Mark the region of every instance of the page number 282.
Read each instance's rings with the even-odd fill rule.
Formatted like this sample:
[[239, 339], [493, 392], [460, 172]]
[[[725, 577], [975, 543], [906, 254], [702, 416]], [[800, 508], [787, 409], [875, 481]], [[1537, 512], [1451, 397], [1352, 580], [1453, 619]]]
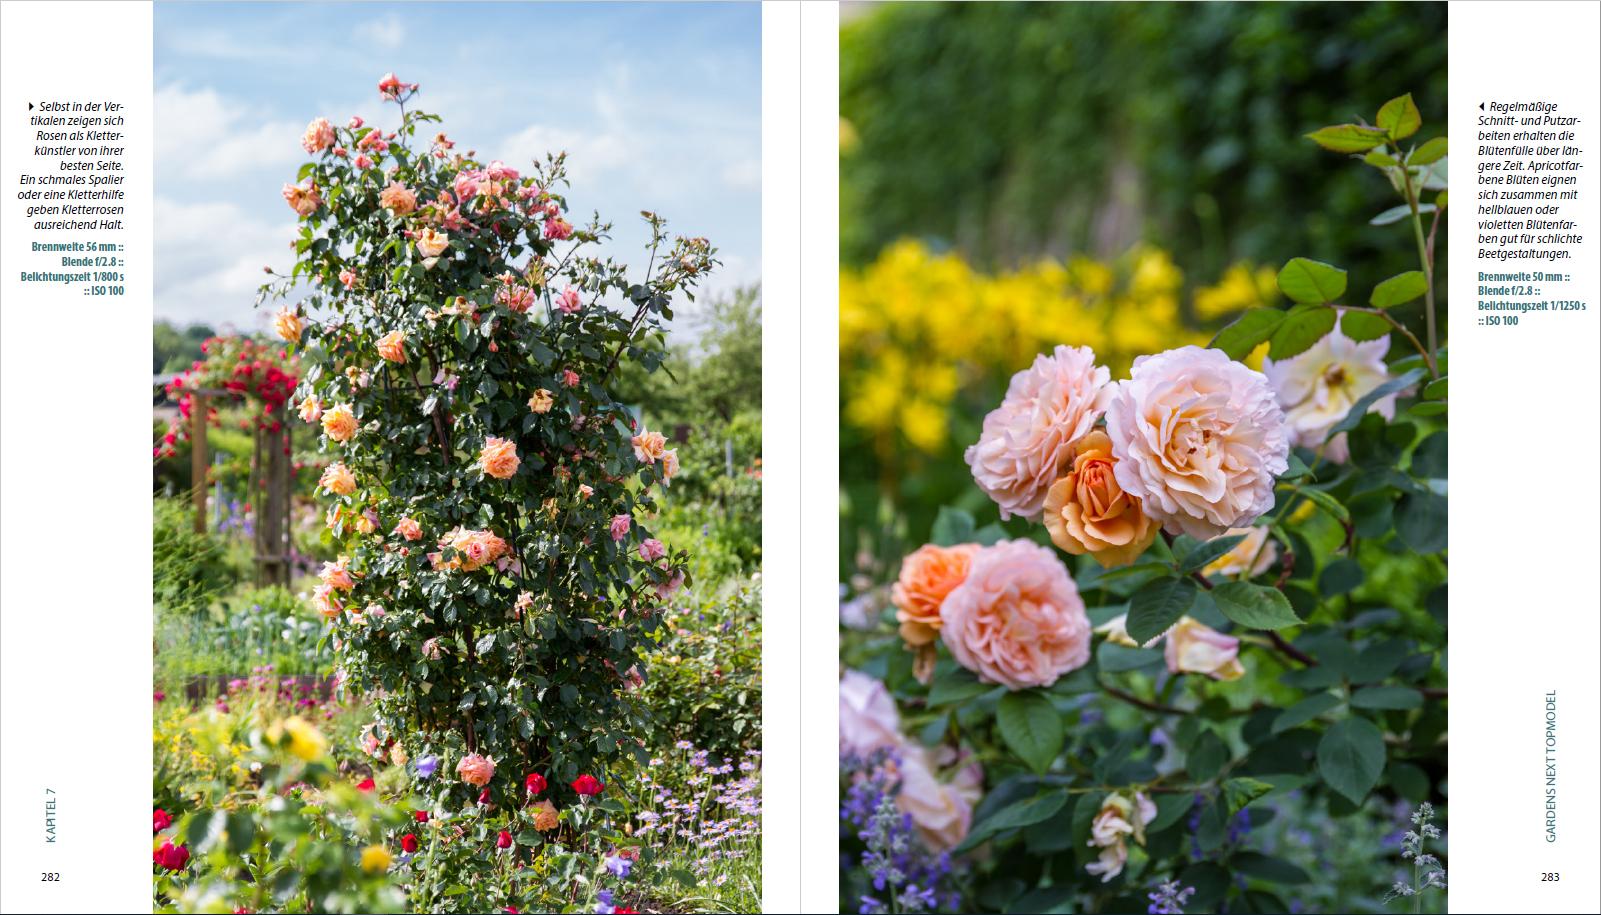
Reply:
[[41, 882], [60, 882], [60, 874], [57, 872], [42, 872], [41, 877]]

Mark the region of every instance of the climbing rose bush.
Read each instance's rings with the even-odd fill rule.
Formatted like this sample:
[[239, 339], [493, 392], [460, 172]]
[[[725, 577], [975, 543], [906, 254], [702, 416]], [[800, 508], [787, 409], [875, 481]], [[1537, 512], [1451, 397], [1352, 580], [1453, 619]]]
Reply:
[[311, 157], [282, 195], [300, 224], [292, 270], [271, 275], [257, 302], [286, 300], [273, 325], [304, 370], [295, 405], [301, 420], [315, 425], [331, 462], [318, 490], [327, 502], [326, 538], [340, 558], [326, 567], [312, 601], [329, 622], [344, 687], [368, 695], [375, 718], [362, 740], [368, 754], [402, 764], [412, 758], [456, 775], [457, 800], [517, 808], [526, 800], [525, 773], [542, 772], [551, 786], [542, 803], [565, 807], [592, 792], [622, 753], [644, 756], [646, 713], [628, 692], [660, 625], [660, 602], [686, 581], [685, 552], [668, 550], [648, 529], [656, 494], [677, 469], [676, 455], [612, 396], [608, 383], [625, 360], [658, 368], [662, 322], [718, 261], [705, 238], [669, 238], [659, 216], [643, 213], [652, 233], [647, 273], [631, 278], [625, 266], [595, 253], [609, 225], [572, 222], [564, 195], [564, 153], [523, 169], [460, 151], [431, 115], [412, 109], [419, 88], [389, 76], [378, 88], [398, 110], [398, 124], [313, 120], [300, 142]]

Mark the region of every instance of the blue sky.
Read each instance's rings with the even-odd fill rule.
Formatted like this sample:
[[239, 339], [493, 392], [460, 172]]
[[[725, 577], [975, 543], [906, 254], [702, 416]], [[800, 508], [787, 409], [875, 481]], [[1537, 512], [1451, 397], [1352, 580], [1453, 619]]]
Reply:
[[628, 264], [643, 264], [647, 236], [637, 213], [649, 208], [668, 218], [670, 232], [708, 237], [726, 264], [705, 286], [713, 292], [760, 280], [761, 108], [760, 9], [755, 3], [367, 3], [325, 4], [160, 2], [155, 6], [156, 209], [155, 316], [181, 323], [200, 321], [247, 331], [266, 324], [252, 306], [264, 264], [286, 269], [295, 219], [279, 192], [306, 157], [298, 143], [305, 124], [319, 115], [341, 124], [353, 114], [392, 128], [399, 110], [380, 102], [375, 84], [388, 71], [423, 88], [411, 107], [439, 114], [459, 148], [521, 168], [548, 151], [568, 150], [574, 223], [586, 222], [594, 209], [615, 226], [607, 252]]

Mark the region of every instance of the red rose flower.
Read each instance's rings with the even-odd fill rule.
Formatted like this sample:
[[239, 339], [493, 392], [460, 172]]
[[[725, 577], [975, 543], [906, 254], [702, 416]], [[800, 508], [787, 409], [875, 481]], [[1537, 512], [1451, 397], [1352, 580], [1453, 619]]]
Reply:
[[570, 784], [572, 788], [578, 795], [588, 796], [599, 795], [604, 789], [604, 784], [589, 774], [582, 774]]
[[428, 811], [422, 810], [418, 810], [413, 813], [414, 818], [417, 823], [427, 823], [430, 818]]
[[401, 837], [401, 846], [404, 852], [409, 853], [415, 853], [418, 849], [419, 845], [419, 841], [416, 835], [412, 834], [407, 834]]
[[372, 792], [375, 788], [375, 783], [373, 778], [369, 777], [356, 785], [357, 789], [364, 792]]
[[158, 832], [171, 826], [173, 821], [172, 817], [163, 809], [158, 808], [153, 811], [153, 833]]
[[504, 830], [498, 832], [497, 841], [497, 848], [504, 849], [510, 848], [513, 843], [513, 838], [511, 832]]
[[482, 791], [477, 799], [477, 803], [481, 805], [488, 805], [491, 801], [490, 789], [486, 786]]
[[536, 773], [531, 773], [526, 776], [525, 785], [527, 792], [531, 795], [538, 795], [546, 789], [547, 785], [547, 780], [542, 774]]
[[153, 852], [153, 859], [155, 864], [167, 870], [174, 871], [182, 870], [189, 860], [190, 854], [186, 846], [176, 845], [169, 841]]

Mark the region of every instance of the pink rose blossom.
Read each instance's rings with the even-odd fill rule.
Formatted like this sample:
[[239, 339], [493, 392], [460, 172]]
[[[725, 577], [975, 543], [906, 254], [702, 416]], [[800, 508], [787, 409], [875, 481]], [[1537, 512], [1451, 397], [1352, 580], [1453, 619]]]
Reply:
[[1106, 409], [1107, 428], [1116, 462], [1113, 472], [1120, 487], [1140, 499], [1146, 515], [1163, 523], [1165, 531], [1207, 540], [1235, 527], [1246, 527], [1273, 506], [1275, 478], [1286, 471], [1291, 432], [1266, 377], [1229, 358], [1219, 350], [1188, 346], [1134, 360], [1130, 378], [1116, 385]]
[[665, 555], [665, 546], [659, 539], [649, 538], [641, 543], [638, 551], [641, 558], [645, 561], [650, 562], [660, 558]]
[[464, 783], [477, 787], [482, 787], [488, 784], [494, 775], [495, 767], [492, 760], [477, 754], [468, 754], [461, 759], [457, 767], [457, 774]]
[[324, 150], [334, 143], [334, 129], [326, 118], [315, 118], [307, 127], [302, 138], [302, 148], [309, 154], [315, 154]]
[[567, 368], [563, 374], [563, 384], [570, 388], [575, 388], [579, 383], [580, 379], [577, 373]]
[[574, 314], [582, 309], [582, 304], [578, 291], [569, 285], [556, 299], [557, 306], [563, 313]]
[[1050, 355], [1038, 355], [1032, 366], [1013, 375], [1002, 403], [985, 417], [980, 440], [964, 452], [976, 483], [997, 503], [1002, 519], [1018, 516], [1033, 519], [1040, 517], [1047, 493], [1071, 455], [1071, 445], [1091, 431], [1105, 406], [1109, 370], [1095, 364], [1095, 354], [1087, 347], [1072, 348], [1058, 345]]
[[1091, 630], [1082, 598], [1063, 564], [1050, 549], [1026, 540], [1002, 541], [977, 553], [964, 581], [947, 595], [940, 607], [941, 636], [960, 665], [976, 673], [984, 681], [1002, 684], [1013, 690], [1052, 685], [1061, 675], [1087, 664], [1090, 656]]
[[897, 706], [881, 681], [859, 671], [847, 669], [839, 683], [839, 741], [841, 754], [865, 758], [879, 750], [897, 748], [903, 743]]
[[610, 532], [611, 536], [614, 541], [619, 541], [626, 537], [631, 527], [631, 516], [626, 514], [620, 514], [613, 517], [610, 523]]
[[903, 746], [898, 768], [902, 780], [895, 802], [902, 812], [910, 816], [925, 845], [937, 852], [945, 852], [960, 844], [967, 834], [972, 820], [973, 808], [982, 796], [983, 771], [977, 763], [962, 765], [947, 782], [937, 777], [933, 755], [927, 748], [909, 742]]

